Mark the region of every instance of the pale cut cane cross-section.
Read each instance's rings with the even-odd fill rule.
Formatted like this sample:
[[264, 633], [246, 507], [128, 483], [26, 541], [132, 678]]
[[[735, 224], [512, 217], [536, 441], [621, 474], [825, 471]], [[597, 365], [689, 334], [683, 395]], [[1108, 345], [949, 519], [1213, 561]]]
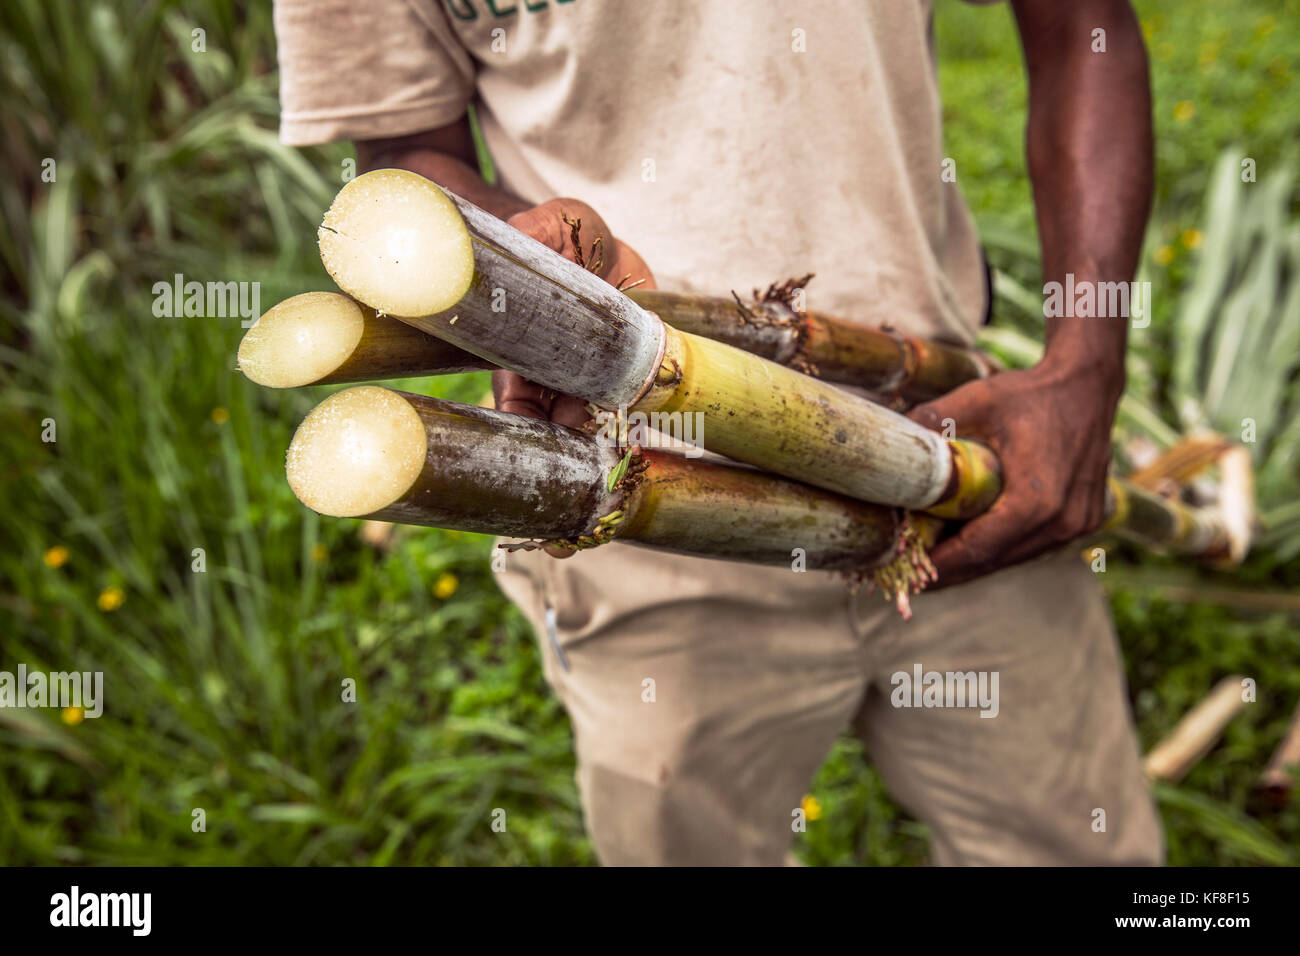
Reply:
[[380, 312], [396, 316], [417, 317], [439, 313], [454, 306], [467, 293], [474, 275], [473, 247], [468, 229], [454, 203], [436, 184], [413, 172], [384, 168], [361, 175], [342, 188], [325, 215], [317, 236], [323, 264], [342, 290]]
[[350, 357], [360, 341], [365, 325], [362, 310], [353, 300], [339, 293], [310, 292], [294, 296], [278, 304], [258, 319], [245, 335], [238, 350], [239, 369], [254, 383], [273, 388], [291, 388], [311, 384], [336, 370]]
[[336, 517], [358, 517], [378, 512], [399, 500], [412, 486], [424, 467], [427, 454], [427, 434], [418, 412], [398, 393], [376, 386], [360, 386], [334, 394], [309, 413], [297, 430], [286, 456], [286, 472], [290, 486], [302, 503], [318, 513]]

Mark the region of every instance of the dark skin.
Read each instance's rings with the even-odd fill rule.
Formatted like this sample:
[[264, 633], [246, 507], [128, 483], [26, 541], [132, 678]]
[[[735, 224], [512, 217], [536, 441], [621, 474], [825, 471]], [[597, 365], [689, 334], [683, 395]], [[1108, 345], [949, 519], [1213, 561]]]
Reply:
[[[1152, 193], [1153, 147], [1147, 58], [1139, 24], [1127, 0], [1012, 0], [1030, 80], [1026, 146], [1042, 252], [1043, 281], [1108, 282], [1129, 281], [1135, 272]], [[939, 432], [951, 418], [957, 434], [986, 442], [1003, 462], [1004, 492], [992, 508], [937, 545], [931, 556], [940, 574], [936, 587], [953, 585], [1030, 559], [1095, 530], [1103, 521], [1113, 419], [1125, 381], [1126, 318], [1049, 318], [1043, 357], [1035, 367], [971, 383], [911, 411], [912, 419]], [[595, 211], [577, 199], [553, 199], [536, 207], [480, 179], [467, 119], [448, 126], [399, 138], [357, 143], [359, 164], [365, 169], [389, 166], [413, 170], [460, 194], [571, 259], [577, 258], [563, 214], [580, 219], [584, 254], [598, 234], [606, 238], [602, 276], [616, 285], [624, 276], [654, 282], [642, 258], [613, 236]], [[498, 370], [492, 377], [497, 408], [575, 426], [586, 419], [580, 400], [551, 393], [513, 373]], [[1092, 53], [1093, 30], [1105, 30], [1106, 53]]]
[[[1130, 281], [1135, 272], [1151, 201], [1153, 174], [1153, 145], [1147, 59], [1140, 26], [1127, 0], [1012, 0], [1030, 78], [1027, 157], [1037, 216], [1045, 284], [1073, 272], [1076, 282]], [[1105, 518], [1105, 491], [1115, 411], [1124, 388], [1127, 319], [1063, 317], [1047, 320], [1045, 354], [1037, 366], [972, 383], [912, 410], [911, 418], [937, 431], [951, 418], [958, 434], [984, 441], [1003, 462], [1004, 492], [987, 513], [967, 523], [932, 551], [941, 586], [956, 584], [1039, 555], [1097, 529]], [[1105, 29], [1107, 53], [1091, 52], [1092, 30]]]

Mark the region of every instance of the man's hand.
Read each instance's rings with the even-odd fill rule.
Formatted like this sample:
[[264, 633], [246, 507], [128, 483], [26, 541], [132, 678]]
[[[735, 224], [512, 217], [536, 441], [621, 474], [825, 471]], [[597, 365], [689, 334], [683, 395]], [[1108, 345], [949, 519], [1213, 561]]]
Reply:
[[[640, 282], [641, 287], [654, 287], [654, 279], [644, 261], [634, 250], [612, 236], [602, 218], [587, 204], [571, 199], [554, 199], [509, 217], [507, 223], [573, 261], [578, 262], [613, 284], [623, 286]], [[580, 427], [590, 419], [583, 400], [573, 396], [555, 393], [511, 371], [500, 369], [493, 372], [492, 380], [495, 404], [499, 410], [552, 421], [571, 427]], [[545, 552], [556, 558], [571, 558], [573, 551], [548, 547]], [[579, 234], [575, 243], [575, 225]]]
[[936, 587], [957, 584], [1008, 565], [1028, 560], [1096, 529], [1104, 521], [1106, 482], [1111, 450], [1110, 429], [1123, 382], [1099, 380], [1099, 370], [1076, 365], [1058, 368], [1046, 361], [1029, 370], [1007, 372], [962, 386], [947, 395], [911, 410], [911, 419], [940, 432], [949, 419], [957, 435], [982, 441], [997, 453], [1003, 468], [1003, 493], [986, 513], [965, 523], [955, 535], [941, 542], [930, 554], [938, 572]]
[[[1127, 0], [1012, 0], [1029, 76], [1027, 157], [1038, 222], [1044, 281], [1084, 283], [1127, 282], [1134, 274], [1151, 199], [1153, 167], [1149, 84], [1141, 28]], [[999, 455], [1003, 469], [1003, 493], [986, 514], [968, 522], [955, 536], [940, 543], [931, 556], [939, 573], [938, 587], [955, 584], [1031, 558], [1097, 528], [1103, 520], [1112, 421], [1123, 387], [1128, 316], [1046, 316], [1045, 356], [1036, 367], [971, 383], [912, 411], [913, 420], [942, 432], [945, 419], [952, 419], [956, 434], [984, 441]], [[1099, 28], [1107, 36], [1107, 53], [1093, 53], [1089, 40]]]
[[[582, 264], [612, 284], [626, 286], [639, 282], [641, 288], [654, 288], [654, 280], [643, 259], [630, 247], [613, 237], [604, 221], [590, 206], [575, 199], [554, 199], [507, 218], [507, 223], [571, 260]], [[500, 410], [553, 421], [571, 427], [579, 427], [589, 419], [584, 401], [573, 396], [558, 394], [531, 382], [514, 372], [499, 370], [493, 373], [493, 388], [496, 407]], [[574, 241], [574, 223], [580, 224], [578, 242]]]

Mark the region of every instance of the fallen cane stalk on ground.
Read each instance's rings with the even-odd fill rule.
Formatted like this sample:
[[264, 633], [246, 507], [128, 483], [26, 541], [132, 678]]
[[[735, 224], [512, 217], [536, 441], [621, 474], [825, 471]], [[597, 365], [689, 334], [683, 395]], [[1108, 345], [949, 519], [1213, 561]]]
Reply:
[[1150, 779], [1177, 782], [1211, 749], [1230, 721], [1244, 709], [1246, 703], [1243, 693], [1243, 678], [1238, 674], [1221, 679], [1209, 694], [1186, 714], [1167, 737], [1155, 746], [1145, 758], [1144, 768]]
[[1300, 776], [1300, 707], [1298, 707], [1292, 717], [1288, 730], [1272, 756], [1264, 772], [1259, 779], [1257, 786], [1271, 805], [1276, 809], [1284, 805], [1294, 789], [1297, 776]]

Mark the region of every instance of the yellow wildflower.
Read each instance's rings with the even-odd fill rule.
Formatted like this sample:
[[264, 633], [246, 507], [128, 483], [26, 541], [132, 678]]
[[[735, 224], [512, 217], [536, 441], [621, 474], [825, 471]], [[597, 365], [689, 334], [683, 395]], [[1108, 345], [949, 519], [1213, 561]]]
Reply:
[[45, 552], [44, 559], [44, 563], [51, 568], [56, 569], [64, 565], [67, 561], [69, 557], [69, 553], [66, 547], [59, 545], [50, 548]]
[[814, 796], [810, 794], [804, 796], [801, 802], [801, 807], [808, 821], [815, 821], [821, 818], [822, 814], [822, 806], [819, 800]]
[[102, 611], [107, 612], [111, 612], [117, 609], [124, 603], [125, 595], [121, 589], [115, 586], [111, 586], [102, 590], [97, 600], [98, 608]]

